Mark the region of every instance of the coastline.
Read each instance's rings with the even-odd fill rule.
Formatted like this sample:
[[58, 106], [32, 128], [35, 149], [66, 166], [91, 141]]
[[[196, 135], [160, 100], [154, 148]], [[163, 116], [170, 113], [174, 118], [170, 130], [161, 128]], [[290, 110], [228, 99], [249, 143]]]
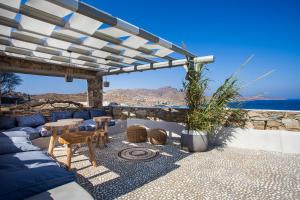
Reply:
[[[180, 109], [184, 110], [188, 108], [185, 106], [142, 106], [136, 105], [138, 106], [121, 105], [114, 105], [112, 106], [104, 106], [107, 107], [117, 107], [121, 108], [125, 107], [130, 108], [140, 108], [153, 109], [157, 108], [158, 109], [165, 109], [163, 108], [169, 109]], [[243, 110], [250, 111], [254, 111], [271, 112], [293, 112], [300, 113], [300, 110], [282, 110], [266, 109], [246, 109], [240, 108]], [[237, 109], [235, 108], [230, 108], [229, 106], [229, 109]]]

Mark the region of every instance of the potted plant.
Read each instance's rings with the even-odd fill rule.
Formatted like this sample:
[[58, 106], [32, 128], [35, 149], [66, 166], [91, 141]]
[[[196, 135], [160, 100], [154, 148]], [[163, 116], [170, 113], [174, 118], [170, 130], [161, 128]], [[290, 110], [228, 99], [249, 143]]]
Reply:
[[235, 100], [239, 95], [239, 88], [237, 84], [237, 80], [234, 76], [230, 76], [215, 92], [210, 98], [205, 97], [205, 93], [208, 87], [208, 80], [205, 76], [206, 67], [200, 63], [194, 63], [193, 59], [188, 59], [187, 66], [188, 70], [187, 71], [186, 80], [183, 85], [186, 96], [185, 98], [188, 109], [185, 120], [186, 128], [182, 133], [181, 138], [181, 146], [187, 148], [191, 152], [199, 152], [206, 151], [208, 147], [209, 137], [208, 139], [209, 134], [213, 134], [216, 128], [228, 123], [228, 120], [233, 113], [237, 114], [240, 110], [230, 110], [226, 107], [228, 103]]

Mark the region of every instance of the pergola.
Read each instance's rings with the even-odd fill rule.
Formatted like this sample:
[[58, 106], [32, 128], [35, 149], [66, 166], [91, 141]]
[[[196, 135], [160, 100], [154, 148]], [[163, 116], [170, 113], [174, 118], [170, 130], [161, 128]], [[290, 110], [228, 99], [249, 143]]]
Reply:
[[117, 74], [182, 66], [186, 63], [186, 58], [193, 59], [198, 62], [203, 63], [209, 63], [214, 61], [213, 56], [198, 57], [194, 54], [174, 44], [138, 27], [82, 2], [78, 0], [29, 0], [25, 1], [17, 0], [0, 0], [0, 70], [13, 72], [52, 76], [64, 76], [78, 78], [87, 80], [88, 88], [88, 105], [92, 107], [98, 107], [102, 106], [102, 89], [103, 76]]

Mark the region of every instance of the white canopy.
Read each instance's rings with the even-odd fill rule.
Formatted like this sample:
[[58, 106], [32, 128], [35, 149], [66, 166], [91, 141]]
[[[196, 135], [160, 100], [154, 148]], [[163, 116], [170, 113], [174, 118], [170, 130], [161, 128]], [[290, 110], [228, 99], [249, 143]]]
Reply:
[[155, 69], [165, 67], [171, 67], [176, 58], [185, 57], [196, 57], [194, 54], [146, 31], [77, 0], [28, 0], [24, 3], [20, 0], [0, 0], [0, 49], [5, 56], [10, 56], [42, 62], [53, 63], [70, 67], [77, 67], [96, 71], [98, 74], [103, 75], [143, 70], [153, 68], [154, 63], [162, 62], [166, 64], [155, 64]]

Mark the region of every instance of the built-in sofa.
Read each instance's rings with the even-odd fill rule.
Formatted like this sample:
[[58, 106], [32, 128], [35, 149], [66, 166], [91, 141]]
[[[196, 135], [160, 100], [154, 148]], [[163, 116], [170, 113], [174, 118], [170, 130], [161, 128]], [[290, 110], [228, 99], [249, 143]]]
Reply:
[[[49, 137], [52, 133], [42, 127], [47, 121], [43, 114], [38, 113], [33, 115], [21, 116], [14, 117], [8, 116], [0, 116], [0, 199], [6, 200], [23, 199], [53, 199], [65, 196], [71, 199], [93, 199], [90, 195], [75, 182], [75, 174], [67, 170], [45, 152], [38, 147], [33, 145], [31, 141], [41, 137]], [[96, 125], [92, 119], [93, 117], [106, 115], [106, 111], [93, 109], [89, 110], [72, 112], [68, 111], [51, 113], [51, 117], [50, 121], [56, 121], [60, 119], [73, 118], [80, 118], [84, 119], [84, 123], [80, 126], [80, 130], [94, 130]], [[72, 195], [77, 193], [73, 191], [80, 192], [80, 197]], [[115, 122], [111, 121], [108, 126], [114, 126]]]

